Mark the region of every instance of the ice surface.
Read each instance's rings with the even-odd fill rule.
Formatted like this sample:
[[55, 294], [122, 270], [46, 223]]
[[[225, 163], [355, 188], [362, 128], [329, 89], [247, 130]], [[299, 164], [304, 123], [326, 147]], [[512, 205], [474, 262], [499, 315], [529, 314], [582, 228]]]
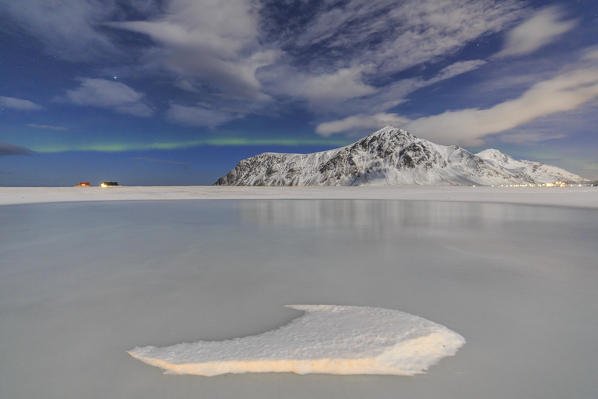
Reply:
[[[420, 398], [501, 399], [510, 398], [577, 399], [595, 398], [598, 391], [597, 365], [598, 307], [598, 211], [594, 209], [479, 203], [377, 200], [246, 200], [212, 201], [181, 200], [177, 201], [123, 201], [0, 206], [0, 399], [51, 399], [276, 398], [375, 399]], [[178, 343], [252, 336], [287, 324], [303, 313], [283, 306], [292, 303], [356, 305], [397, 309], [435, 321], [463, 335], [468, 341], [455, 356], [444, 358], [424, 374], [411, 377], [400, 376], [257, 373], [216, 376], [163, 376], [161, 369], [145, 365], [126, 353], [137, 345], [167, 346]], [[398, 191], [401, 195], [445, 198], [475, 189], [428, 188]], [[529, 197], [560, 196], [564, 201], [579, 194], [563, 189], [524, 194]], [[139, 188], [147, 198], [164, 196], [174, 191]], [[376, 194], [376, 190], [331, 190], [335, 195]], [[512, 191], [487, 191], [481, 197], [498, 200]], [[254, 188], [248, 195], [267, 197], [278, 190]], [[279, 191], [293, 195], [314, 195], [308, 188]], [[208, 191], [235, 196], [245, 190]], [[191, 194], [201, 192], [201, 188], [190, 188]]]
[[71, 187], [0, 187], [0, 205], [15, 204], [69, 202], [138, 200], [182, 200], [201, 199], [205, 200], [228, 199], [331, 199], [380, 200], [419, 200], [509, 203], [537, 205], [551, 205], [598, 208], [598, 187], [519, 188], [400, 185], [401, 186], [351, 186], [269, 187], [209, 186], [113, 187], [104, 189], [96, 187], [87, 188]]
[[299, 374], [319, 373], [336, 374], [372, 374], [415, 375], [424, 371], [443, 357], [453, 355], [465, 342], [463, 337], [443, 326], [413, 315], [395, 310], [367, 307], [323, 305], [288, 305], [291, 309], [302, 310], [304, 314], [283, 327], [257, 335], [223, 341], [201, 341], [194, 343], [184, 343], [166, 347], [139, 347], [129, 351], [130, 355], [148, 364], [164, 369], [169, 373], [211, 376], [229, 373], [262, 372], [291, 372]]

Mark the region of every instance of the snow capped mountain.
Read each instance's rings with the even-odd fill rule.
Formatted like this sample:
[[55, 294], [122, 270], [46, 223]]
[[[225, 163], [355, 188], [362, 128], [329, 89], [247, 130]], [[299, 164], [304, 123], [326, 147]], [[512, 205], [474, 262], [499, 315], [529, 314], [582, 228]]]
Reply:
[[241, 161], [226, 175], [217, 180], [216, 185], [232, 185], [299, 186], [314, 185], [433, 184], [470, 185], [528, 184], [560, 181], [583, 181], [583, 178], [559, 168], [529, 161], [518, 161], [496, 150], [487, 150], [475, 155], [458, 146], [444, 146], [416, 137], [404, 130], [387, 126], [348, 146], [327, 151], [305, 154], [264, 153]]
[[479, 157], [496, 167], [505, 169], [517, 176], [519, 176], [529, 182], [542, 183], [549, 183], [557, 181], [572, 182], [578, 182], [587, 180], [579, 176], [557, 167], [543, 164], [539, 162], [523, 160], [516, 160], [510, 156], [495, 149], [488, 149], [475, 154]]

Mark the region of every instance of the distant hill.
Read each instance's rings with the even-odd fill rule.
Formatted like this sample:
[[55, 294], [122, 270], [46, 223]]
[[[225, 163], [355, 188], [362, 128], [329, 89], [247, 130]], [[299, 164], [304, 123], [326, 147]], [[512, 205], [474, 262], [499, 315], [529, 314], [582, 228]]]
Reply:
[[427, 185], [438, 184], [469, 185], [533, 184], [559, 181], [572, 182], [586, 182], [584, 178], [557, 167], [531, 161], [517, 160], [493, 148], [474, 154], [458, 146], [440, 145], [417, 137], [404, 130], [387, 126], [348, 146], [323, 152], [302, 154], [265, 153], [240, 161], [235, 168], [217, 181], [214, 185], [281, 186], [389, 184], [387, 185], [414, 184]]

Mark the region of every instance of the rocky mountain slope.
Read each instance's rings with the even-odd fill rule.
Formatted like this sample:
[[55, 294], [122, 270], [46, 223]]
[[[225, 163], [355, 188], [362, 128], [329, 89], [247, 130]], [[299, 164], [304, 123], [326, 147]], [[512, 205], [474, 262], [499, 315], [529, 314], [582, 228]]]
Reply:
[[556, 181], [573, 182], [578, 182], [586, 180], [579, 176], [560, 168], [534, 161], [522, 160], [516, 160], [510, 156], [495, 149], [488, 149], [475, 154], [480, 158], [496, 167], [502, 168], [507, 170], [513, 174], [521, 177], [527, 181], [538, 183], [551, 183]]
[[444, 146], [416, 137], [404, 130], [391, 127], [385, 127], [348, 146], [323, 152], [304, 154], [265, 153], [240, 161], [237, 166], [215, 183], [217, 185], [286, 186], [327, 185], [405, 184], [496, 185], [505, 184], [530, 184], [560, 181], [577, 182], [585, 179], [559, 168], [530, 161], [518, 161], [496, 150], [487, 150], [474, 154], [458, 146]]

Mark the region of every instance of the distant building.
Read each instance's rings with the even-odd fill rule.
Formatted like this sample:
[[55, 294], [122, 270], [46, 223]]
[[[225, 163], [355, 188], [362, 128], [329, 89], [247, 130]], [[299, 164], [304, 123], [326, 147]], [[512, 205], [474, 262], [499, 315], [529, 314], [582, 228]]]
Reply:
[[77, 186], [78, 187], [91, 187], [90, 182], [79, 182]]
[[101, 187], [110, 187], [119, 186], [119, 183], [114, 181], [105, 181], [100, 184]]

